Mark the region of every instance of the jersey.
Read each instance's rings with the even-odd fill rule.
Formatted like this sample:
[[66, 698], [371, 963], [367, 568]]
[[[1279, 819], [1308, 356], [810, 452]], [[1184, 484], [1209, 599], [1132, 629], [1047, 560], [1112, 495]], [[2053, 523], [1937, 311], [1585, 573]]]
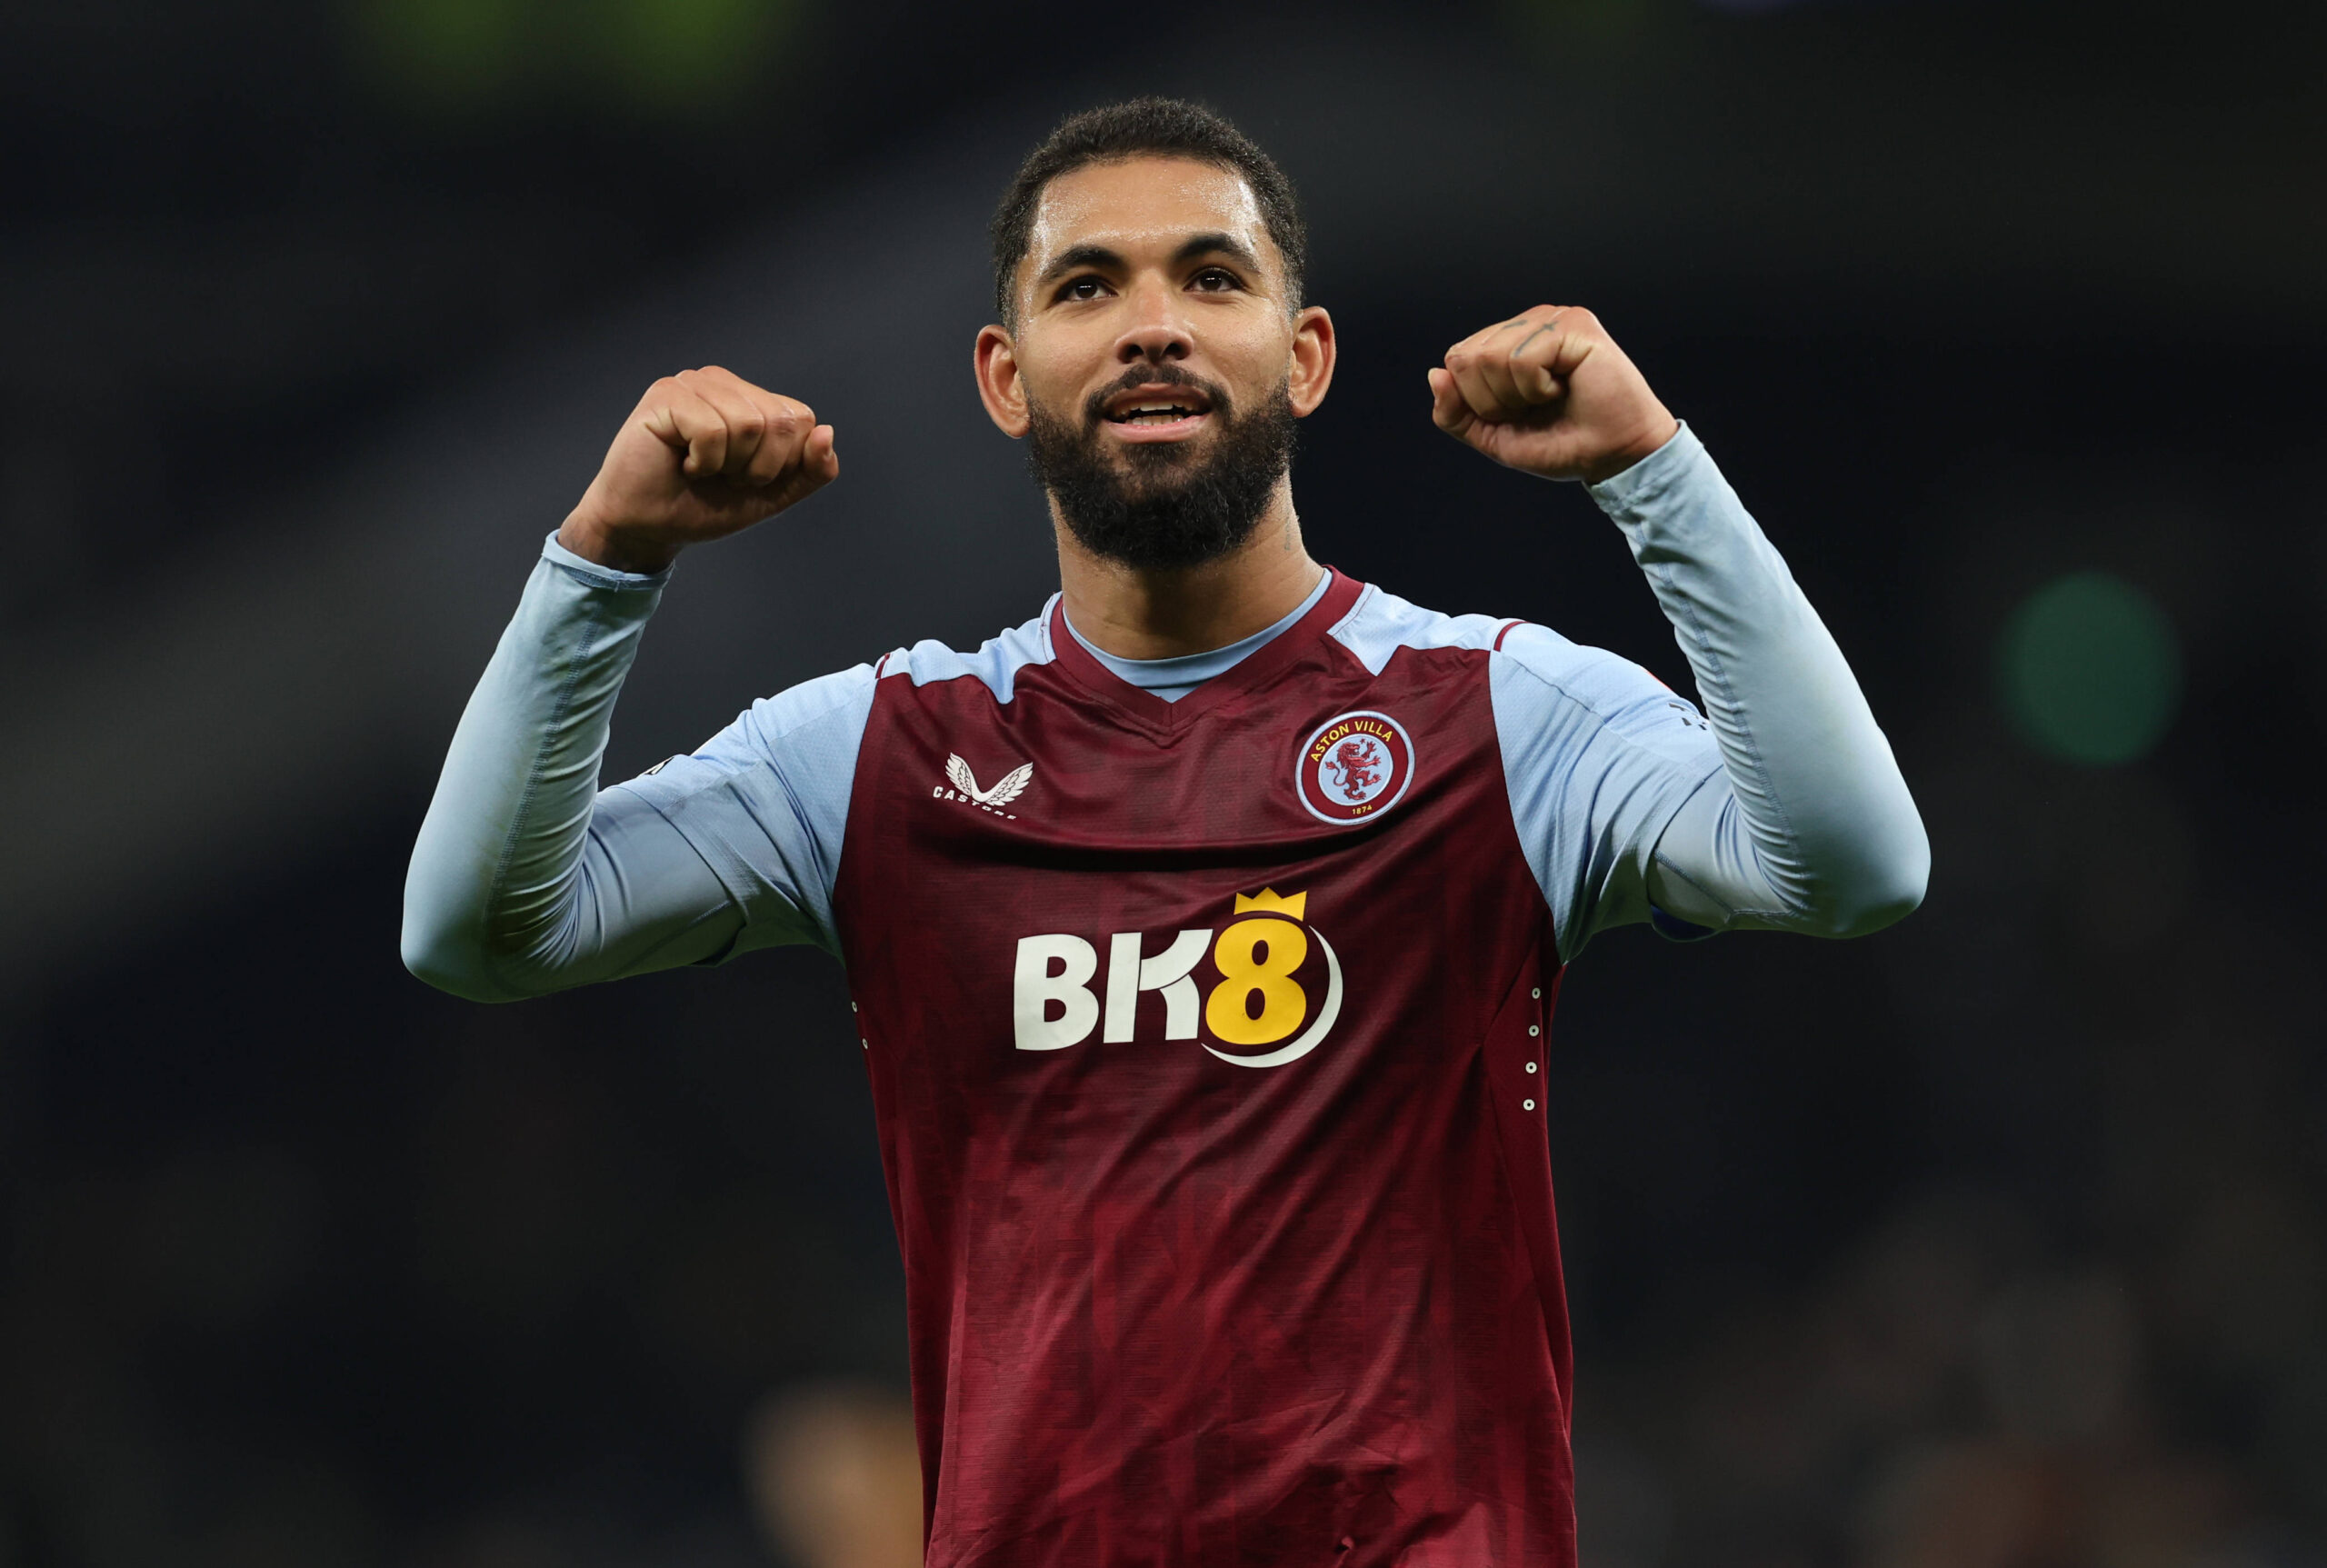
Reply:
[[1490, 659], [1513, 623], [1432, 616], [1338, 574], [1300, 624], [1176, 704], [1124, 683], [1070, 634], [1055, 603], [1010, 656], [978, 666], [931, 647], [882, 662], [855, 768], [832, 914], [851, 980], [905, 1273], [932, 1564], [1567, 1564], [1573, 1562], [1569, 1347], [1544, 1124], [1543, 1048], [1560, 971], [1553, 922], [1514, 824], [1491, 694]]
[[[1694, 437], [1686, 432], [1592, 494], [1629, 543], [1708, 704], [1703, 714], [1628, 661], [1518, 622], [1437, 614], [1341, 576], [1225, 667], [1114, 670], [1068, 629], [1061, 604], [969, 654], [926, 643], [763, 699], [697, 751], [598, 792], [609, 712], [667, 578], [613, 573], [549, 544], [455, 734], [408, 876], [404, 951], [414, 973], [462, 995], [494, 1001], [804, 941], [845, 958], [904, 1266], [932, 1564], [1573, 1563], [1568, 1343], [1543, 1119], [1543, 1050], [1561, 971], [1597, 929], [1653, 919], [1669, 935], [1760, 927], [1853, 936], [1890, 923], [1922, 897], [1929, 845], [1894, 759], [1832, 637]], [[1169, 703], [1143, 683], [1200, 682]]]

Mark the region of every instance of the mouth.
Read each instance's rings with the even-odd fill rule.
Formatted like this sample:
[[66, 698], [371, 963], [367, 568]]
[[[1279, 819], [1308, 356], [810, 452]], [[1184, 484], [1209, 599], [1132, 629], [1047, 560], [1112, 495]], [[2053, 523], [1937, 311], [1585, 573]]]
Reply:
[[1138, 441], [1175, 439], [1194, 433], [1209, 420], [1213, 402], [1203, 391], [1190, 385], [1149, 385], [1122, 392], [1105, 401], [1103, 417], [1123, 438]]

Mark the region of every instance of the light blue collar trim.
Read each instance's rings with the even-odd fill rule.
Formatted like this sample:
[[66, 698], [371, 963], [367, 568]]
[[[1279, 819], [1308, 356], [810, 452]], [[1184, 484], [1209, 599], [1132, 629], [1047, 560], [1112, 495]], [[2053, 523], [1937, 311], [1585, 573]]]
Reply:
[[1227, 646], [1197, 654], [1154, 660], [1133, 660], [1114, 655], [1096, 647], [1074, 624], [1062, 610], [1061, 618], [1078, 643], [1106, 668], [1124, 681], [1168, 702], [1175, 702], [1233, 666], [1291, 628], [1323, 597], [1332, 581], [1332, 573], [1324, 570], [1316, 585], [1300, 605], [1273, 625]]

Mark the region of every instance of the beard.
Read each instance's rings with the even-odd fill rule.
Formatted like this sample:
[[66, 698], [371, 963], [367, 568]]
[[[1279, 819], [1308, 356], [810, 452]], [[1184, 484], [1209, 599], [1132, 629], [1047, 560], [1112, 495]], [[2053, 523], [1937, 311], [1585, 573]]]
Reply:
[[[1076, 542], [1095, 556], [1137, 570], [1175, 570], [1198, 566], [1229, 554], [1249, 540], [1293, 455], [1298, 424], [1283, 381], [1248, 412], [1238, 413], [1224, 388], [1173, 365], [1132, 368], [1119, 383], [1092, 394], [1083, 408], [1080, 429], [1029, 401], [1028, 464], [1034, 476], [1049, 494]], [[1123, 390], [1154, 385], [1186, 385], [1205, 394], [1215, 430], [1193, 441], [1126, 444], [1112, 454], [1103, 446], [1106, 401]]]

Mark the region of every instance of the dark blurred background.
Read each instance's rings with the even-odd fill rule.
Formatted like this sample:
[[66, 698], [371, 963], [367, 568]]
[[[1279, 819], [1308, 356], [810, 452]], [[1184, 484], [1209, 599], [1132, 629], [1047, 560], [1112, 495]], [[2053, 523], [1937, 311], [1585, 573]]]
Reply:
[[1, 626], [0, 861], [0, 1565], [882, 1568], [911, 1554], [900, 1273], [837, 967], [803, 952], [494, 1010], [430, 993], [396, 962], [403, 864], [452, 725], [536, 554], [646, 381], [709, 360], [811, 401], [838, 429], [846, 478], [798, 514], [682, 566], [619, 715], [608, 777], [694, 744], [755, 695], [927, 634], [969, 644], [1037, 608], [1053, 576], [1040, 500], [972, 398], [967, 348], [987, 315], [982, 221], [1021, 153], [1060, 112], [1139, 90], [1200, 95], [1237, 116], [1302, 185], [1345, 357], [1295, 475], [1313, 549], [1423, 604], [1536, 618], [1685, 682], [1687, 670], [1615, 535], [1581, 495], [1493, 470], [1431, 430], [1422, 371], [1454, 338], [1539, 299], [1593, 305], [1719, 457], [1838, 634], [1900, 754], [1935, 845], [1929, 902], [1901, 928], [1848, 945], [1753, 935], [1679, 949], [1632, 930], [1600, 940], [1568, 979], [1550, 1104], [1581, 1364], [1577, 1440], [1586, 1568], [2257, 1568], [2327, 1562], [2327, 1312], [2315, 642], [2327, 598], [2319, 367], [2327, 346], [2327, 9], [2259, 0], [1532, 0], [1169, 8], [799, 0], [91, 0], [0, 12], [0, 536], [15, 609]]

